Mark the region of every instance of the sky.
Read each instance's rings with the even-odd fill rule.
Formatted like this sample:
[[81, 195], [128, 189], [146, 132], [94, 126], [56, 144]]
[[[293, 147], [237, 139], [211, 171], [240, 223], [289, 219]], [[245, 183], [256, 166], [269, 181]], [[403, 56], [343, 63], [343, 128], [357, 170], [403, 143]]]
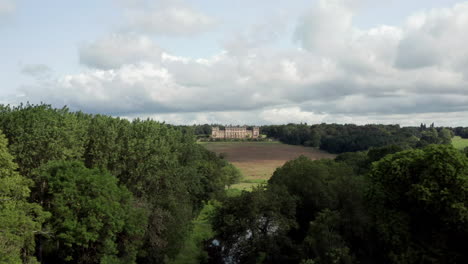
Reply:
[[293, 0], [235, 0], [86, 0], [74, 1], [52, 0], [0, 0], [0, 104], [45, 103], [58, 107], [67, 106], [72, 110], [131, 118], [150, 118], [172, 124], [194, 124], [213, 123], [247, 125], [298, 123], [344, 123], [367, 124], [373, 123], [411, 125], [434, 122], [440, 126], [468, 126], [468, 1], [436, 0]]

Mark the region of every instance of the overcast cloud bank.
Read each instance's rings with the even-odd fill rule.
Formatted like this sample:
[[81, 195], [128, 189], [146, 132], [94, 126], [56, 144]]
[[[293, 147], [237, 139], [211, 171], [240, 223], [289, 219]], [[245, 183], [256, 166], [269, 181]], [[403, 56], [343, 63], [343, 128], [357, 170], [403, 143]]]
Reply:
[[[175, 5], [164, 4], [159, 8], [142, 8], [140, 4], [127, 9], [126, 30], [109, 34], [79, 47], [80, 63], [89, 68], [82, 73], [63, 76], [52, 80], [37, 80], [36, 84], [21, 87], [22, 100], [36, 102], [42, 101], [95, 113], [104, 113], [129, 117], [147, 116], [173, 123], [218, 123], [253, 124], [297, 122], [382, 123], [398, 123], [414, 125], [422, 121], [451, 125], [468, 125], [466, 118], [468, 111], [468, 50], [465, 46], [468, 41], [468, 3], [461, 3], [448, 8], [423, 11], [408, 17], [401, 27], [386, 25], [365, 29], [359, 28], [352, 22], [357, 13], [352, 1], [338, 0], [327, 1], [321, 0], [298, 20], [291, 38], [298, 46], [293, 49], [272, 48], [267, 42], [275, 40], [275, 33], [285, 31], [265, 26], [256, 28], [258, 34], [244, 34], [225, 43], [224, 51], [205, 58], [190, 58], [168, 53], [151, 38], [151, 34], [185, 37], [210, 31], [216, 24], [217, 20], [179, 2]], [[267, 37], [257, 40], [262, 33]]]

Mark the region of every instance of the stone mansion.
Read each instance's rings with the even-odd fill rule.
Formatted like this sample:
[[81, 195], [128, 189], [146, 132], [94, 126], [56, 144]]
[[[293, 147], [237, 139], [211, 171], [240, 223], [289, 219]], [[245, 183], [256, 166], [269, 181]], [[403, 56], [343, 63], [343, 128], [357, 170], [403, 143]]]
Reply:
[[214, 138], [221, 139], [225, 139], [246, 138], [259, 138], [260, 136], [260, 132], [259, 127], [255, 127], [254, 126], [252, 130], [247, 129], [244, 125], [243, 127], [225, 127], [225, 130], [220, 130], [219, 127], [212, 127], [212, 133], [211, 137]]

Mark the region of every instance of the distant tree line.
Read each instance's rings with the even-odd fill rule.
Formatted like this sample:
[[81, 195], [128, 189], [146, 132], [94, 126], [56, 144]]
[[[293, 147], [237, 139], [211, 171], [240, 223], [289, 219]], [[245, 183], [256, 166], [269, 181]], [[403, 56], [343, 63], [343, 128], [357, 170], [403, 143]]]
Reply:
[[0, 105], [0, 263], [162, 263], [176, 255], [191, 227], [191, 221], [206, 201], [223, 194], [226, 186], [235, 182], [240, 174], [234, 167], [196, 143], [193, 131], [189, 129], [181, 129], [153, 121], [136, 119], [132, 121], [107, 116], [70, 112], [67, 108], [55, 109], [48, 105], [27, 105], [13, 106]]
[[468, 127], [456, 127], [453, 129], [454, 135], [459, 136], [462, 138], [468, 138]]
[[408, 147], [423, 147], [429, 144], [450, 144], [452, 138], [454, 133], [451, 129], [442, 127], [437, 128], [432, 125], [428, 128], [423, 124], [419, 127], [401, 127], [398, 125], [366, 125], [360, 126], [352, 124], [318, 124], [314, 125], [300, 124], [289, 124], [285, 125], [278, 125], [262, 126], [261, 131], [269, 137], [274, 138], [288, 144], [316, 147], [332, 153], [337, 153], [352, 152], [366, 150], [372, 147], [380, 147], [392, 144]]
[[[218, 208], [212, 220], [216, 235], [207, 247], [211, 257], [210, 263], [297, 263], [305, 264], [365, 263], [468, 263], [466, 244], [468, 240], [468, 156], [450, 146], [440, 144], [414, 149], [396, 145], [372, 148], [368, 151], [342, 153], [334, 160], [311, 160], [305, 157], [290, 161], [276, 171], [266, 185], [260, 186], [250, 192], [243, 192], [240, 196], [228, 198]], [[365, 127], [371, 131], [376, 128]]]

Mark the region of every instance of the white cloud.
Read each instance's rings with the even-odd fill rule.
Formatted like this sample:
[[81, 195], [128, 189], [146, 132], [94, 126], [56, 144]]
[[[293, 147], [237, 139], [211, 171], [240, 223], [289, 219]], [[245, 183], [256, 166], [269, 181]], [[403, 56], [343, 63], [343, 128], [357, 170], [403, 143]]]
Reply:
[[467, 126], [468, 122], [466, 119], [467, 112], [452, 112], [449, 116], [445, 113], [431, 112], [408, 115], [404, 114], [362, 115], [329, 114], [302, 110], [298, 107], [278, 107], [274, 108], [254, 111], [236, 111], [214, 112], [180, 113], [137, 115], [124, 116], [125, 118], [146, 117], [172, 124], [225, 124], [256, 125], [275, 124], [298, 123], [318, 124], [317, 123], [350, 123], [362, 125], [367, 124], [393, 124], [397, 123], [406, 126], [418, 126], [422, 123], [430, 123], [434, 122], [438, 126]]
[[142, 4], [135, 4], [127, 10], [127, 24], [126, 29], [135, 32], [140, 32], [150, 34], [156, 34], [170, 36], [189, 36], [202, 33], [211, 30], [216, 24], [215, 19], [199, 11], [180, 1], [161, 1], [158, 5]]
[[344, 3], [344, 1], [334, 0], [319, 0], [316, 6], [315, 6], [304, 16], [302, 18], [296, 30], [295, 36], [305, 49], [319, 51], [326, 54], [332, 54], [345, 48], [352, 40], [353, 31], [352, 22], [354, 12], [351, 6]]
[[463, 46], [468, 42], [468, 15], [468, 4], [459, 4], [447, 9], [435, 9], [410, 17], [403, 27], [383, 25], [368, 29], [357, 28], [352, 22], [356, 12], [350, 1], [321, 1], [300, 20], [294, 37], [301, 45], [301, 49], [270, 49], [268, 41], [274, 39], [275, 31], [269, 35], [268, 28], [261, 29], [259, 34], [245, 34], [240, 37], [246, 41], [241, 45], [226, 45], [227, 51], [211, 57], [194, 59], [164, 52], [148, 38], [136, 35], [112, 35], [80, 48], [81, 63], [96, 68], [80, 74], [69, 75], [36, 87], [22, 87], [25, 97], [43, 100], [59, 105], [64, 104], [90, 112], [100, 112], [128, 116], [145, 115], [172, 122], [203, 123], [219, 122], [246, 123], [329, 122], [382, 123], [399, 122], [405, 124], [411, 124], [434, 118], [441, 125], [448, 113], [453, 113], [454, 117], [445, 119], [452, 122], [468, 122], [460, 116], [468, 111], [468, 53]]
[[455, 5], [451, 8], [438, 9], [434, 9], [427, 12], [422, 12], [412, 16], [408, 19], [404, 36], [398, 48], [397, 55], [395, 63], [397, 67], [404, 68], [418, 68], [434, 66], [449, 68], [453, 68], [453, 70], [461, 70], [467, 73], [468, 51], [465, 44], [468, 43], [468, 7], [468, 2]]
[[82, 45], [79, 49], [79, 55], [81, 63], [88, 66], [101, 69], [110, 69], [117, 68], [125, 64], [130, 64], [145, 61], [159, 61], [162, 53], [162, 49], [153, 43], [151, 39], [145, 36], [133, 34], [118, 34], [114, 33], [88, 44]]

